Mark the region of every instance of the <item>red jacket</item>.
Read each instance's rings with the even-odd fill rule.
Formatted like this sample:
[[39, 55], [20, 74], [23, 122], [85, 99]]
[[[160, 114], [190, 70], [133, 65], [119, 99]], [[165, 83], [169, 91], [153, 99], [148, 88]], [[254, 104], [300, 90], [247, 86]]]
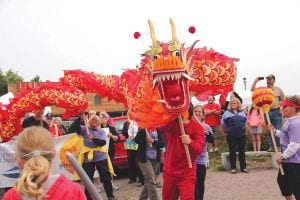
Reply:
[[[86, 200], [85, 194], [84, 193], [80, 185], [67, 179], [62, 173], [49, 189], [46, 195], [46, 196], [45, 200], [64, 200], [68, 199], [75, 200]], [[21, 196], [17, 192], [14, 187], [13, 187], [4, 194], [3, 200], [21, 200]]]
[[181, 134], [179, 124], [177, 120], [176, 120], [169, 123], [169, 124], [162, 128], [162, 130], [166, 138], [167, 144], [167, 148], [163, 171], [167, 173], [172, 176], [180, 177], [183, 176], [192, 175], [192, 176], [196, 175], [196, 160], [197, 156], [201, 154], [203, 150], [204, 146], [204, 130], [201, 125], [193, 120], [186, 124], [184, 124], [185, 133], [190, 136], [192, 142], [188, 145], [190, 153], [193, 168], [189, 168], [188, 165], [183, 143], [182, 144], [180, 136]]
[[49, 132], [51, 133], [52, 137], [56, 137], [64, 135], [63, 134], [62, 130], [55, 124], [52, 124], [49, 128]]
[[[205, 117], [205, 123], [206, 123], [210, 126], [212, 127], [217, 126], [219, 126], [221, 121], [219, 116], [214, 114], [210, 114], [209, 116], [208, 113]], [[214, 103], [210, 104], [206, 104], [203, 106], [204, 110], [206, 110], [211, 111], [215, 109], [216, 111], [221, 112], [221, 108], [218, 104]]]

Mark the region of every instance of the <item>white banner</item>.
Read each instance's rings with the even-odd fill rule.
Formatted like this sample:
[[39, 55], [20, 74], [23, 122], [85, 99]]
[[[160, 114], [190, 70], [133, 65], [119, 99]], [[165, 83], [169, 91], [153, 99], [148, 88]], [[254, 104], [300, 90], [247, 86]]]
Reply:
[[[82, 137], [77, 136], [74, 132], [73, 134], [66, 135], [54, 138], [55, 147], [56, 151], [56, 155], [52, 163], [52, 173], [54, 174], [63, 173], [67, 177], [73, 181], [74, 175], [74, 170], [69, 163], [66, 157], [66, 152], [69, 151], [75, 155], [79, 152], [82, 142]], [[16, 164], [15, 151], [15, 139], [13, 139], [8, 142], [0, 144], [0, 188], [12, 187], [16, 180], [19, 176], [20, 171], [17, 162]], [[106, 136], [106, 148], [108, 148], [109, 140]], [[107, 128], [102, 129], [108, 134], [109, 130]]]

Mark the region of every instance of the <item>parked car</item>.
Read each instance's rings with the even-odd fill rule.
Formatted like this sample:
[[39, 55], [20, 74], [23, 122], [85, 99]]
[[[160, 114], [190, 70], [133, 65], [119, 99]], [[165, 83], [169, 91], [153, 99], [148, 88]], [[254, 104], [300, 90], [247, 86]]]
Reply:
[[124, 143], [126, 139], [122, 133], [121, 133], [125, 122], [129, 119], [128, 118], [127, 116], [123, 116], [119, 117], [116, 117], [112, 118], [114, 122], [116, 130], [120, 135], [120, 141], [117, 143], [115, 143], [115, 153], [114, 164], [117, 169], [124, 169], [128, 167], [127, 152], [124, 146]]

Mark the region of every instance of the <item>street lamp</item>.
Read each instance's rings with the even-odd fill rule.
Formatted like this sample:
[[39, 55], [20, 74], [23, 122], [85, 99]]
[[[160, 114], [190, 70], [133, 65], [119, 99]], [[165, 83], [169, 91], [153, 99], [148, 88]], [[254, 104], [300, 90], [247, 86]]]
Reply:
[[246, 89], [246, 82], [247, 78], [245, 76], [243, 79], [244, 87], [245, 91]]

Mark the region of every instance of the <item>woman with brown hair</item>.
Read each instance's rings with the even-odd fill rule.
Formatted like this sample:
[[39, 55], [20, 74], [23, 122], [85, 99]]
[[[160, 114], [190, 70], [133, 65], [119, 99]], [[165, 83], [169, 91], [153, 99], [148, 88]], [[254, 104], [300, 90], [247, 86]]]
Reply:
[[21, 169], [21, 173], [14, 187], [4, 194], [3, 200], [8, 200], [35, 199], [40, 200], [44, 199], [51, 200], [69, 199], [76, 200], [85, 200], [86, 198], [80, 185], [69, 180], [62, 174], [51, 175], [51, 163], [55, 156], [55, 150], [52, 137], [49, 131], [41, 127], [34, 126], [24, 129], [22, 133], [18, 135], [16, 143], [16, 154], [17, 162]]

